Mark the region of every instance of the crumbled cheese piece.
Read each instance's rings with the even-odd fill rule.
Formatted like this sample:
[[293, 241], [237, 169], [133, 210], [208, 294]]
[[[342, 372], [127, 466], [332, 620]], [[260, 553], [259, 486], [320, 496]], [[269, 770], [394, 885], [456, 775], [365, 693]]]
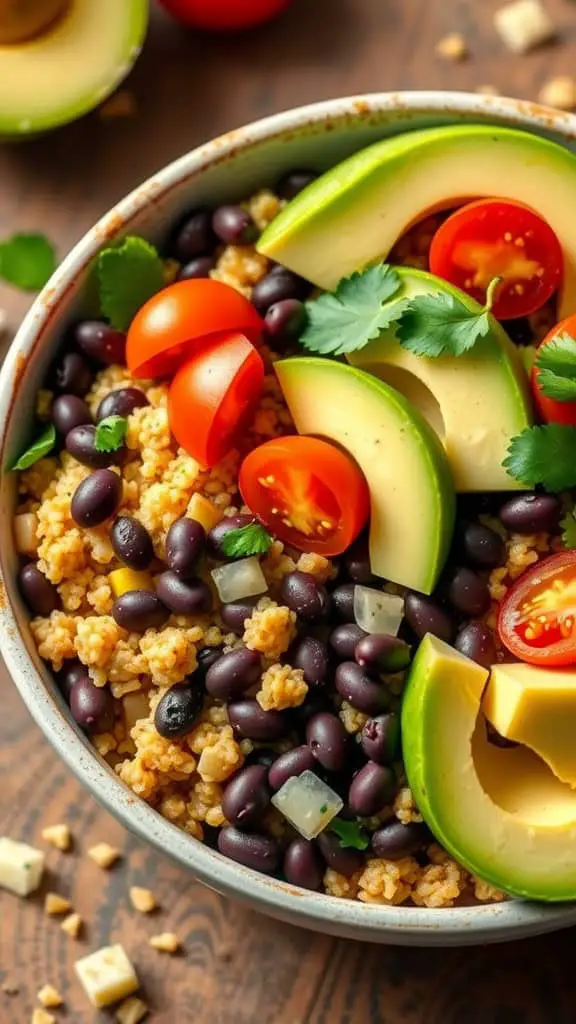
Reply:
[[147, 1014], [149, 1010], [148, 1006], [141, 1000], [137, 997], [130, 997], [123, 1002], [118, 1008], [116, 1012], [116, 1017], [120, 1024], [139, 1024]]
[[174, 933], [167, 932], [152, 936], [149, 940], [149, 944], [154, 948], [160, 951], [172, 954], [177, 952], [180, 948], [180, 941]]
[[435, 50], [437, 56], [444, 60], [453, 61], [460, 61], [464, 59], [468, 56], [468, 49], [464, 37], [459, 33], [454, 32], [447, 35], [437, 42]]
[[44, 868], [44, 853], [30, 845], [5, 837], [0, 837], [0, 886], [10, 890], [20, 896], [27, 896], [38, 888], [41, 882]]
[[46, 984], [37, 992], [37, 998], [44, 1008], [52, 1008], [61, 1006], [63, 1002], [63, 998], [57, 989], [50, 984]]
[[514, 0], [497, 10], [494, 15], [494, 25], [503, 42], [510, 51], [516, 53], [524, 53], [553, 38], [556, 34], [554, 24], [542, 4], [539, 0]]
[[44, 840], [50, 843], [60, 851], [65, 852], [69, 850], [71, 846], [71, 834], [68, 825], [62, 823], [43, 829], [41, 835]]
[[107, 843], [103, 842], [91, 848], [87, 851], [89, 856], [100, 867], [104, 869], [110, 868], [121, 856], [121, 852]]
[[576, 109], [576, 80], [568, 75], [561, 75], [553, 78], [544, 83], [538, 95], [538, 101], [545, 105], [568, 111]]
[[56, 893], [49, 892], [46, 895], [44, 903], [44, 910], [46, 914], [52, 916], [67, 913], [71, 908], [71, 902], [66, 898]]
[[121, 944], [108, 947], [104, 947], [89, 955], [76, 961], [74, 966], [79, 979], [92, 1005], [101, 1008], [121, 1000], [135, 992], [139, 986], [137, 975]]
[[307, 770], [300, 775], [289, 778], [273, 797], [271, 802], [299, 833], [306, 839], [313, 839], [323, 831], [343, 807], [343, 802], [339, 795], [311, 771]]
[[35, 1008], [33, 1012], [31, 1020], [31, 1024], [56, 1024], [56, 1019], [53, 1014], [48, 1013], [46, 1010], [39, 1008]]
[[133, 886], [129, 890], [130, 901], [135, 909], [143, 913], [149, 913], [155, 909], [157, 905], [153, 892], [149, 889]]
[[77, 938], [80, 932], [82, 925], [82, 919], [79, 914], [75, 912], [67, 916], [61, 924], [61, 929], [72, 938]]

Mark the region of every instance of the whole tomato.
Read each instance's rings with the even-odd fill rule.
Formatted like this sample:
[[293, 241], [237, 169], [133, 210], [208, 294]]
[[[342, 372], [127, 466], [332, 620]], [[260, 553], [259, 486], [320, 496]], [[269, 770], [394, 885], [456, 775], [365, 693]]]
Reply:
[[193, 27], [210, 30], [225, 31], [246, 29], [268, 21], [286, 9], [292, 0], [159, 0], [165, 9], [178, 20]]

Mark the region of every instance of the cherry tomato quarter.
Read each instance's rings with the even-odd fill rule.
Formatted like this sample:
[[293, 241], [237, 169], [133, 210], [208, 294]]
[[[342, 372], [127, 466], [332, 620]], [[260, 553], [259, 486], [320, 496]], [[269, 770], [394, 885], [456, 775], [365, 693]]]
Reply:
[[552, 667], [576, 664], [576, 551], [566, 551], [551, 556], [538, 563], [523, 574], [508, 592], [501, 605], [498, 620], [498, 632], [503, 643], [511, 653], [521, 660], [532, 664]]
[[489, 282], [496, 277], [503, 278], [495, 293], [492, 312], [499, 320], [525, 316], [542, 307], [559, 287], [562, 279], [563, 257], [559, 241], [547, 222], [528, 207], [518, 203], [496, 199], [485, 199], [466, 204], [450, 215], [437, 231], [432, 241], [429, 260], [431, 272], [457, 286], [484, 305]]
[[197, 348], [217, 333], [240, 332], [253, 342], [259, 343], [263, 327], [262, 319], [248, 300], [228, 284], [209, 278], [184, 280], [170, 285], [156, 294], [138, 311], [131, 324], [127, 334], [126, 355], [128, 369], [133, 376], [142, 378], [168, 376]]
[[268, 21], [286, 9], [292, 0], [160, 0], [167, 11], [184, 24], [203, 29], [229, 31], [249, 28]]
[[291, 435], [269, 441], [255, 449], [243, 460], [239, 476], [239, 487], [244, 501], [255, 515], [281, 540], [297, 549], [332, 556], [344, 552], [364, 527], [369, 517], [370, 503], [368, 486], [360, 469], [350, 456], [332, 444], [314, 437]]
[[261, 394], [264, 372], [263, 359], [248, 339], [239, 332], [216, 336], [191, 358], [180, 367], [170, 385], [168, 396], [168, 410], [170, 427], [179, 445], [205, 467], [213, 467], [231, 450], [252, 416]]
[[[562, 402], [544, 395], [540, 389], [539, 380], [539, 368], [534, 364], [531, 375], [532, 393], [539, 416], [544, 422], [576, 426], [576, 401]], [[559, 323], [552, 329], [544, 339], [539, 347], [539, 352], [552, 341], [565, 333], [576, 339], [576, 315], [572, 315]], [[574, 369], [574, 376], [576, 379], [576, 363]]]

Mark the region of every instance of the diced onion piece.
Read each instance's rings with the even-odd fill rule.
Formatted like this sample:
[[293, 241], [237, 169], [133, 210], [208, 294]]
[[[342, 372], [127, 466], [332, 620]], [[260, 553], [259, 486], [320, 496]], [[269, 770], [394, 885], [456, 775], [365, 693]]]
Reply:
[[16, 550], [19, 554], [32, 555], [36, 554], [39, 543], [37, 536], [38, 519], [34, 512], [17, 514], [14, 519], [14, 529]]
[[404, 614], [404, 601], [401, 597], [366, 587], [357, 585], [354, 589], [354, 617], [358, 626], [368, 633], [386, 634], [392, 636], [397, 636]]
[[137, 721], [148, 718], [150, 711], [149, 702], [147, 692], [140, 691], [129, 693], [122, 698], [122, 702], [125, 728], [128, 734], [137, 722]]
[[222, 603], [234, 602], [245, 598], [259, 595], [267, 591], [268, 586], [260, 565], [259, 560], [255, 557], [248, 557], [213, 570], [211, 574], [218, 592], [219, 597]]
[[339, 795], [310, 770], [306, 770], [301, 775], [289, 778], [275, 795], [271, 802], [304, 838], [310, 840], [319, 835], [338, 814], [344, 805]]

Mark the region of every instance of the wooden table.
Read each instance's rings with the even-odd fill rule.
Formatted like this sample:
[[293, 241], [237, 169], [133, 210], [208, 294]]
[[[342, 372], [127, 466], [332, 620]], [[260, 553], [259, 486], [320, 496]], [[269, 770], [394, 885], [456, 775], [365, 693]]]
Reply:
[[[438, 1024], [574, 1024], [576, 931], [498, 948], [428, 951], [375, 947], [335, 940], [278, 924], [213, 894], [128, 835], [79, 786], [32, 723], [4, 671], [0, 720], [0, 832], [37, 843], [42, 826], [66, 820], [76, 836], [75, 852], [64, 854], [49, 850], [50, 885], [69, 896], [86, 922], [81, 940], [74, 943], [41, 913], [41, 900], [20, 901], [4, 893], [0, 898], [0, 980], [18, 984], [19, 995], [0, 994], [0, 1024], [27, 1024], [38, 986], [49, 980], [66, 995], [65, 1021], [82, 1024], [95, 1020], [72, 974], [73, 959], [110, 941], [123, 941], [135, 958], [158, 1024]], [[0, 232], [45, 229], [63, 254], [110, 205], [160, 166], [202, 141], [229, 128], [277, 110], [341, 94], [403, 88], [472, 88], [488, 82], [505, 94], [534, 98], [542, 81], [554, 74], [573, 72], [576, 55], [576, 9], [566, 0], [546, 0], [562, 31], [564, 43], [518, 59], [506, 54], [490, 26], [494, 0], [298, 0], [282, 20], [242, 38], [207, 38], [185, 33], [156, 13], [147, 45], [128, 86], [138, 103], [135, 117], [104, 122], [96, 113], [73, 126], [31, 143], [4, 147], [0, 152]], [[460, 65], [440, 62], [433, 57], [435, 41], [450, 30], [462, 31], [473, 55]], [[132, 883], [153, 887], [163, 908], [153, 920], [131, 910], [126, 892]], [[107, 874], [81, 854], [92, 844], [105, 839], [125, 852], [124, 861]], [[185, 946], [182, 956], [170, 958], [147, 947], [147, 936], [162, 930], [176, 930]], [[0, 301], [15, 326], [30, 301], [28, 296], [0, 287]]]

